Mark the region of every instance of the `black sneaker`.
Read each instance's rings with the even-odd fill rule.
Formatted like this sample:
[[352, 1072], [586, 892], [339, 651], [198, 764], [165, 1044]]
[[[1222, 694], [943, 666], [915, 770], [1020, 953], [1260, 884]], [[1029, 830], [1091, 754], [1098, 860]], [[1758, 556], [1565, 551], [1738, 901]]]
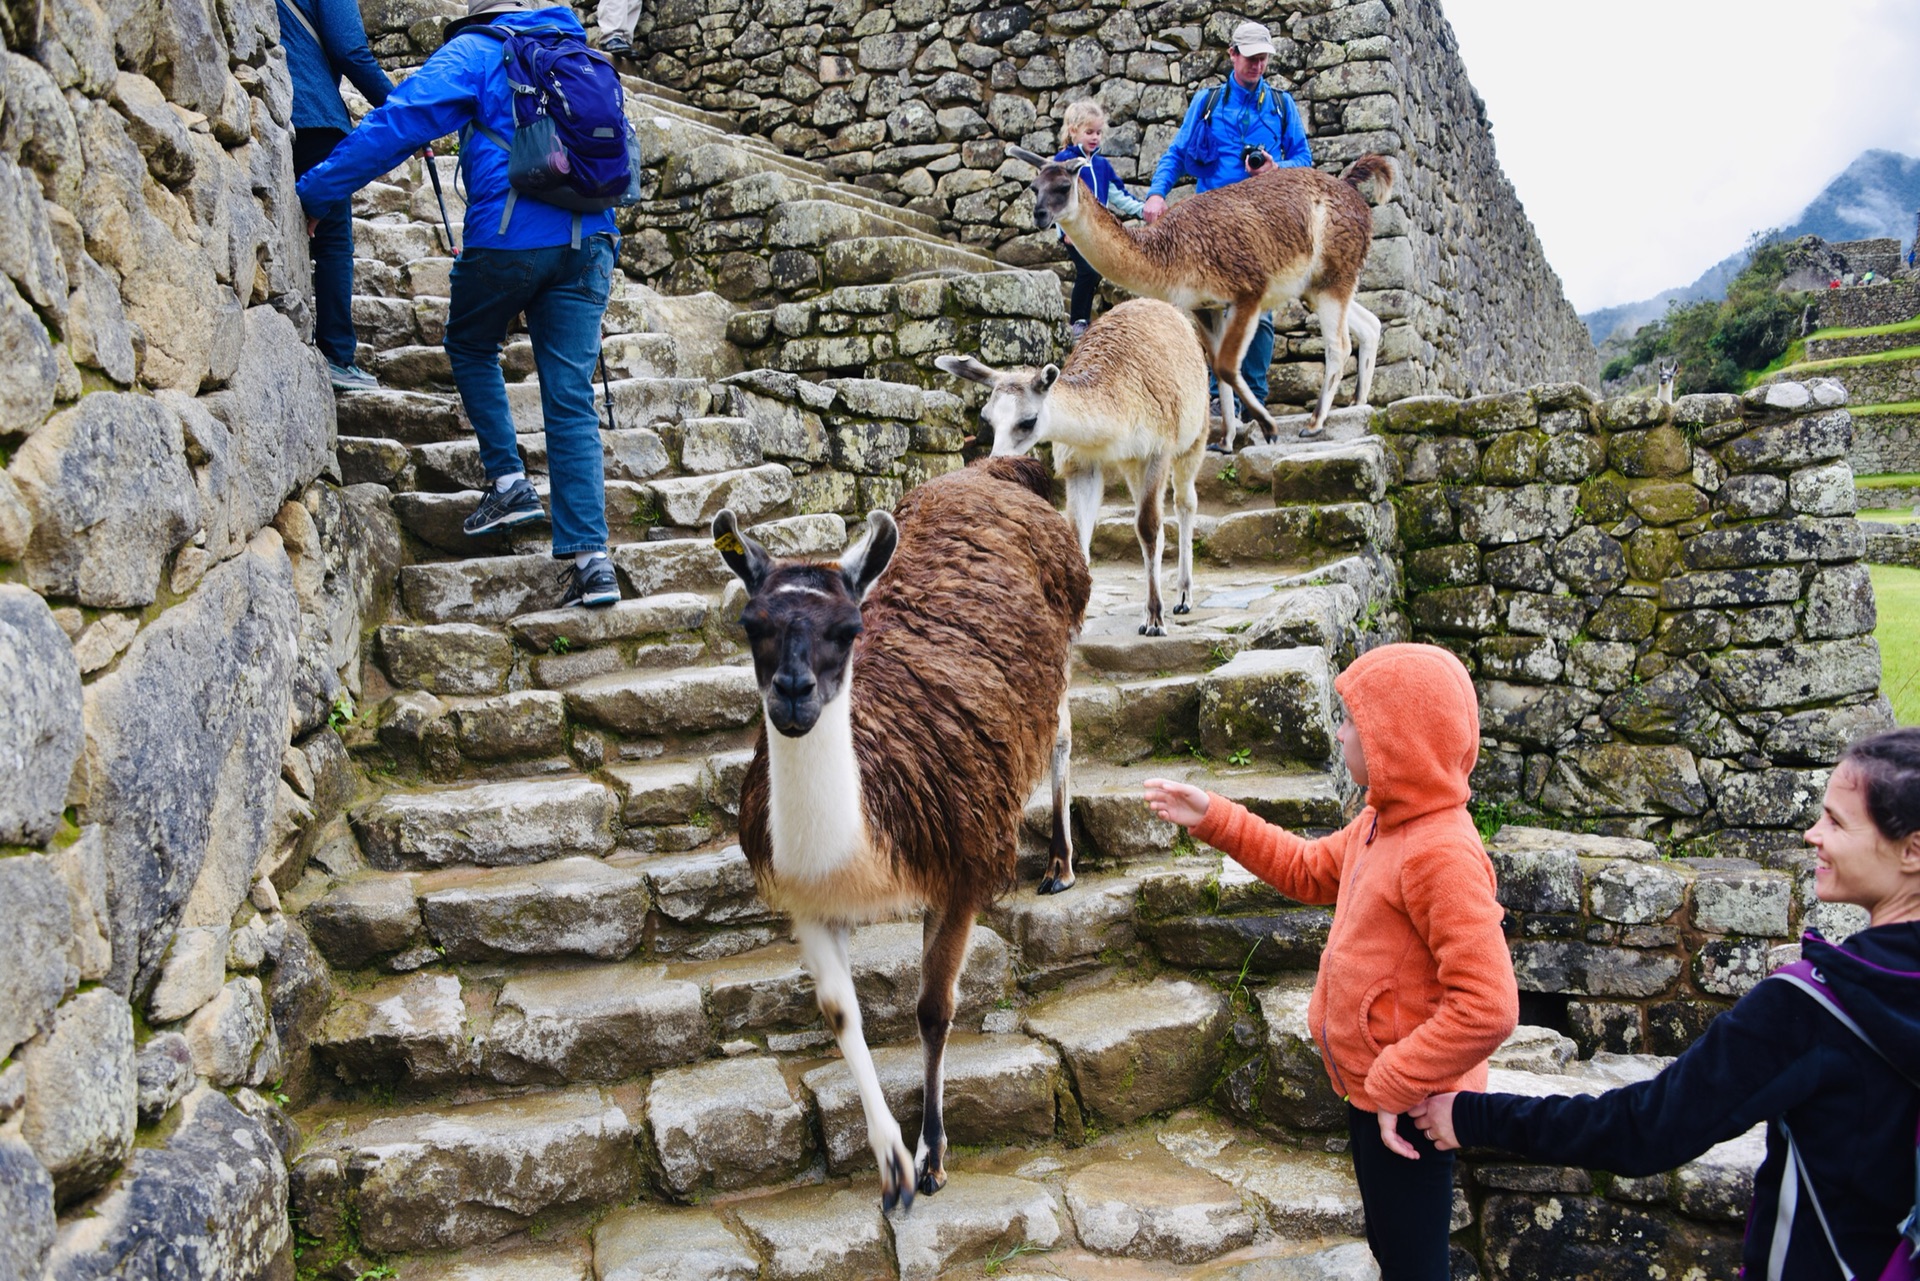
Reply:
[[595, 557], [584, 568], [571, 566], [564, 571], [561, 579], [568, 585], [561, 604], [562, 608], [581, 606], [596, 608], [611, 606], [621, 599], [615, 572], [610, 559], [604, 555]]
[[475, 509], [463, 522], [463, 533], [473, 536], [546, 519], [546, 513], [532, 485], [522, 477], [503, 492], [491, 486]]
[[615, 33], [604, 37], [601, 42], [601, 50], [610, 56], [630, 59], [633, 55], [633, 48], [627, 36]]

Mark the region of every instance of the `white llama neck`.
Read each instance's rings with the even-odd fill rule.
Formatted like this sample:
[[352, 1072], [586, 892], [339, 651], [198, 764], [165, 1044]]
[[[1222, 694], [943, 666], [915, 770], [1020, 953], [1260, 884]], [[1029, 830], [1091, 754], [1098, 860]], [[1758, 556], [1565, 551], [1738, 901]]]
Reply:
[[768, 821], [775, 878], [811, 880], [828, 877], [866, 847], [867, 837], [861, 802], [861, 775], [853, 744], [851, 720], [851, 673], [839, 696], [824, 706], [816, 726], [802, 738], [788, 738], [768, 728], [769, 809]]

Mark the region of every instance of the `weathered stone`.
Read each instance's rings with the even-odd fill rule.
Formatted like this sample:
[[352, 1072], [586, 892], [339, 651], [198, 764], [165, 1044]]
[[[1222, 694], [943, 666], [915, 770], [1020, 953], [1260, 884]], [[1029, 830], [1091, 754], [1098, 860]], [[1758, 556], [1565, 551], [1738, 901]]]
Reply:
[[558, 603], [554, 580], [554, 562], [547, 555], [539, 554], [459, 562], [408, 565], [400, 573], [401, 594], [408, 614], [427, 622], [499, 623], [533, 610], [553, 608]]
[[1210, 1085], [1221, 1061], [1220, 1034], [1228, 1018], [1223, 997], [1184, 981], [1160, 981], [1137, 987], [1116, 986], [1055, 1001], [1028, 1016], [1028, 1031], [1056, 1045], [1073, 1072], [1083, 1106], [1104, 1124], [1123, 1124], [1198, 1098]]
[[1546, 828], [1504, 825], [1495, 833], [1491, 845], [1510, 851], [1564, 851], [1581, 858], [1625, 859], [1644, 862], [1661, 858], [1659, 847], [1648, 841], [1625, 837], [1611, 837]]
[[1265, 761], [1286, 760], [1319, 763], [1333, 754], [1333, 723], [1330, 703], [1331, 673], [1326, 651], [1316, 647], [1285, 650], [1246, 650], [1201, 679], [1199, 725], [1202, 746], [1218, 758], [1246, 748]]
[[[1770, 968], [1769, 953], [1773, 944], [1765, 938], [1712, 938], [1703, 943], [1693, 958], [1694, 984], [1704, 993], [1734, 998], [1743, 996], [1768, 975]], [[1665, 1030], [1657, 1023], [1655, 1031]]]
[[588, 778], [500, 783], [436, 791], [388, 793], [353, 815], [355, 830], [371, 863], [389, 869], [461, 863], [494, 866], [525, 864], [575, 854], [604, 854], [613, 847], [612, 825], [618, 805], [610, 789]]
[[[265, 1041], [273, 1059], [277, 1059], [277, 1044], [273, 1041], [260, 981], [251, 975], [231, 980], [186, 1023], [185, 1032], [196, 1069], [213, 1085], [224, 1089], [243, 1084], [262, 1084], [267, 1077], [256, 1069], [256, 1056]], [[264, 1056], [257, 1061], [264, 1067], [268, 1058]]]
[[1769, 769], [1749, 772], [1729, 773], [1721, 782], [1716, 800], [1723, 822], [1735, 827], [1778, 827], [1804, 830], [1818, 820], [1829, 773], [1824, 769], [1806, 770]]
[[1479, 690], [1481, 723], [1484, 735], [1533, 747], [1552, 748], [1566, 738], [1584, 716], [1599, 706], [1598, 697], [1589, 691], [1561, 686], [1527, 686], [1495, 681], [1483, 681]]
[[29, 434], [38, 429], [54, 405], [60, 373], [58, 359], [45, 325], [15, 289], [12, 281], [0, 274], [0, 360], [4, 361], [4, 373], [0, 373], [0, 426], [11, 435]]
[[[1019, 1144], [1045, 1141], [1054, 1133], [1056, 1094], [1063, 1086], [1060, 1062], [1051, 1047], [1021, 1036], [978, 1036], [956, 1033], [949, 1040], [944, 1063], [944, 1114], [950, 1144]], [[837, 1173], [873, 1166], [864, 1111], [850, 1070], [842, 1061], [808, 1071], [802, 1079], [817, 1108], [828, 1168]], [[871, 1053], [889, 1110], [911, 1143], [923, 1120], [924, 1053], [916, 1046], [882, 1046]]]
[[182, 928], [176, 932], [147, 1000], [148, 1019], [157, 1023], [173, 1022], [188, 1016], [216, 995], [225, 981], [225, 963], [230, 933], [224, 926]]
[[596, 1281], [757, 1281], [761, 1274], [759, 1257], [711, 1210], [676, 1210], [639, 1206], [615, 1212], [593, 1230], [593, 1250]]
[[764, 1275], [770, 1281], [837, 1281], [841, 1278], [891, 1276], [891, 1251], [884, 1220], [872, 1197], [862, 1192], [810, 1188], [740, 1204], [739, 1222], [768, 1258]]
[[643, 867], [660, 913], [681, 924], [718, 925], [769, 920], [771, 913], [759, 896], [750, 866], [738, 844], [723, 849], [649, 860]]
[[1877, 644], [1870, 636], [1823, 642], [1784, 645], [1774, 649], [1736, 650], [1708, 660], [1714, 685], [1739, 709], [1787, 708], [1878, 691], [1881, 660]]
[[378, 633], [381, 654], [390, 679], [398, 688], [418, 688], [444, 695], [493, 694], [503, 689], [514, 659], [510, 641], [495, 630], [468, 623], [448, 623], [416, 627], [393, 624], [382, 625]]
[[[376, 1252], [468, 1247], [524, 1228], [540, 1212], [629, 1200], [641, 1187], [635, 1127], [623, 1109], [596, 1088], [580, 1088], [378, 1118], [343, 1133], [326, 1131], [310, 1140], [294, 1171], [294, 1204], [310, 1214], [350, 1197], [362, 1243]], [[344, 1186], [343, 1171], [350, 1166], [355, 1174], [351, 1192]]]
[[1523, 991], [1622, 996], [1640, 998], [1661, 994], [1681, 972], [1681, 961], [1670, 955], [1556, 941], [1515, 941], [1511, 945], [1517, 982]]
[[420, 938], [421, 918], [411, 878], [370, 875], [338, 885], [299, 914], [312, 939], [331, 964], [342, 969], [356, 969], [417, 944]]
[[666, 673], [620, 673], [584, 682], [566, 691], [568, 710], [573, 716], [588, 723], [627, 734], [646, 736], [701, 732], [750, 725], [761, 716], [760, 693], [752, 668], [723, 666]]
[[1623, 861], [1610, 861], [1591, 878], [1592, 912], [1598, 918], [1624, 924], [1642, 924], [1669, 920], [1685, 901], [1687, 886], [1686, 878], [1667, 864]]
[[1793, 511], [1810, 515], [1823, 516], [1850, 515], [1856, 511], [1857, 501], [1853, 469], [1846, 461], [1840, 461], [1794, 472], [1789, 478], [1790, 501]]
[[1719, 448], [1719, 456], [1730, 472], [1778, 471], [1844, 457], [1854, 438], [1851, 417], [1843, 411], [1782, 422], [1765, 424]]
[[17, 452], [8, 471], [34, 515], [34, 527], [25, 562], [30, 584], [43, 593], [67, 596], [92, 606], [144, 606], [155, 598], [164, 557], [193, 531], [199, 513], [197, 497], [185, 461], [179, 417], [151, 397], [102, 392], [84, 397], [78, 406], [50, 419]]
[[1873, 632], [1878, 620], [1872, 582], [1866, 564], [1854, 564], [1824, 569], [1815, 574], [1806, 594], [1806, 606], [1802, 618], [1802, 632], [1811, 640], [1865, 635]]
[[198, 1079], [187, 1038], [177, 1032], [162, 1032], [151, 1037], [138, 1051], [135, 1064], [138, 1118], [141, 1125], [154, 1125], [192, 1090]]
[[1331, 1086], [1307, 1014], [1313, 984], [1310, 979], [1284, 976], [1255, 995], [1268, 1033], [1264, 1057], [1267, 1069], [1259, 1083], [1257, 1099], [1261, 1117], [1306, 1130], [1330, 1130], [1345, 1124], [1345, 1103]]
[[797, 1173], [809, 1160], [810, 1135], [805, 1111], [795, 1102], [773, 1059], [761, 1057], [719, 1061], [660, 1073], [648, 1092], [648, 1122], [667, 1186], [682, 1197], [703, 1189], [731, 1189], [777, 1182]]
[[1515, 1029], [1489, 1059], [1492, 1067], [1521, 1072], [1560, 1073], [1577, 1055], [1577, 1047], [1571, 1039], [1550, 1029], [1522, 1024]]
[[179, 1121], [152, 1146], [142, 1145], [131, 1153], [125, 1173], [103, 1195], [90, 1202], [85, 1231], [66, 1233], [54, 1248], [46, 1276], [63, 1281], [104, 1281], [108, 1278], [149, 1274], [158, 1242], [192, 1264], [182, 1277], [269, 1277], [290, 1258], [291, 1230], [286, 1212], [288, 1181], [286, 1166], [271, 1130], [217, 1091], [202, 1087], [191, 1092], [180, 1106]]
[[1673, 1180], [1674, 1199], [1683, 1213], [1697, 1219], [1735, 1223], [1745, 1220], [1752, 1202], [1755, 1175], [1766, 1154], [1766, 1128], [1758, 1125], [1744, 1134], [1716, 1145], [1696, 1159], [1680, 1167]]
[[327, 1014], [311, 1044], [345, 1083], [404, 1081], [416, 1085], [432, 1085], [461, 1077], [476, 1066], [480, 1051], [468, 1033], [461, 981], [453, 975], [418, 973], [347, 993]]
[[454, 709], [450, 717], [461, 753], [471, 760], [505, 760], [544, 756], [553, 758], [566, 752], [566, 733], [563, 698], [557, 691], [525, 690], [499, 696], [474, 706]]
[[747, 524], [779, 515], [792, 499], [792, 474], [785, 466], [769, 465], [711, 475], [653, 480], [648, 487], [665, 523], [681, 527], [705, 526], [722, 507], [731, 508]]
[[240, 556], [211, 570], [191, 597], [147, 624], [111, 673], [95, 681], [86, 691], [88, 814], [105, 836], [114, 931], [112, 985], [124, 991], [159, 958], [174, 925], [225, 926], [247, 893], [268, 840], [279, 783], [279, 758], [288, 734], [295, 606], [291, 569], [276, 534], [266, 530]]
[[1787, 874], [1764, 869], [1742, 859], [1689, 859], [1684, 862], [1698, 873], [1693, 891], [1692, 924], [1708, 932], [1777, 938], [1788, 937], [1792, 884]]
[[62, 1204], [101, 1187], [110, 1179], [130, 1149], [137, 1120], [137, 1080], [135, 1075], [132, 1013], [125, 1000], [110, 990], [95, 989], [76, 996], [57, 1011], [51, 1029], [20, 1055], [26, 1071], [26, 1099], [19, 1132], [51, 1175]]
[[1161, 1127], [1157, 1136], [1162, 1147], [1182, 1162], [1221, 1178], [1246, 1194], [1264, 1214], [1275, 1232], [1291, 1239], [1357, 1234], [1364, 1231], [1363, 1211], [1350, 1160], [1329, 1153], [1244, 1143], [1237, 1135], [1207, 1122], [1175, 1120]]
[[1610, 593], [1618, 588], [1627, 578], [1626, 559], [1620, 543], [1588, 524], [1561, 541], [1553, 556], [1554, 571], [1577, 592]]
[[1496, 843], [1488, 851], [1497, 875], [1499, 901], [1510, 910], [1533, 913], [1578, 913], [1582, 906], [1582, 880], [1580, 863], [1572, 850], [1564, 849], [1529, 850], [1509, 848]]
[[1509, 1262], [1510, 1275], [1587, 1277], [1602, 1281], [1619, 1281], [1662, 1274], [1678, 1277], [1691, 1270], [1705, 1275], [1727, 1248], [1717, 1237], [1683, 1220], [1593, 1196], [1554, 1196], [1545, 1205], [1553, 1208], [1550, 1214], [1536, 1196], [1499, 1193], [1488, 1197], [1482, 1211], [1482, 1231], [1494, 1256]]
[[505, 1060], [536, 1078], [572, 1081], [615, 1080], [700, 1057], [712, 1045], [699, 987], [689, 982], [665, 979], [663, 966], [626, 965], [616, 968], [529, 974], [509, 980], [501, 990], [487, 1043], [496, 1078], [517, 1079]]
[[1064, 966], [1111, 949], [1125, 949], [1135, 943], [1134, 902], [1140, 883], [1130, 879], [1112, 880], [1081, 875], [1071, 895], [1040, 896], [1008, 895], [989, 911], [988, 922], [1011, 943], [1025, 966], [1043, 970]]
[[56, 1234], [53, 1181], [25, 1142], [10, 1134], [0, 1134], [0, 1220], [8, 1224], [8, 1231], [0, 1235], [0, 1275], [15, 1278], [38, 1278]]
[[1772, 566], [1788, 562], [1855, 560], [1864, 553], [1864, 535], [1859, 525], [1851, 519], [1802, 517], [1757, 522], [1706, 531], [1685, 541], [1686, 565], [1691, 569], [1719, 569]]
[[583, 955], [605, 960], [624, 958], [638, 946], [644, 933], [648, 897], [647, 880], [636, 871], [613, 867], [594, 859], [575, 857], [554, 860], [529, 868], [506, 868], [483, 872], [465, 869], [425, 875], [417, 882], [421, 911], [429, 936], [453, 959], [557, 955]]
[[959, 1264], [1022, 1245], [1046, 1249], [1062, 1238], [1055, 1194], [1041, 1184], [999, 1175], [972, 1173], [953, 1178], [939, 1196], [916, 1202], [914, 1212], [894, 1222], [894, 1240], [901, 1281], [934, 1281]]
[[0, 985], [0, 1054], [11, 1056], [15, 1047], [51, 1025], [56, 1007], [72, 986], [68, 952], [73, 927], [68, 893], [51, 859], [33, 855], [0, 860], [0, 900], [8, 905], [9, 927], [7, 935], [8, 979]]
[[1633, 746], [1625, 744], [1604, 744], [1563, 749], [1555, 754], [1539, 803], [1554, 811], [1573, 815], [1700, 814], [1707, 806], [1707, 797], [1691, 754], [1682, 747]]
[[1778, 762], [1792, 764], [1834, 764], [1849, 743], [1865, 735], [1894, 727], [1895, 723], [1890, 706], [1883, 697], [1850, 706], [1819, 708], [1787, 716], [1768, 732], [1761, 749]]
[[1751, 605], [1772, 602], [1791, 602], [1799, 599], [1801, 588], [1800, 573], [1787, 567], [1761, 568], [1680, 574], [1663, 580], [1660, 585], [1660, 603], [1667, 608], [1693, 608], [1713, 606]]
[[1162, 1156], [1125, 1161], [1098, 1162], [1081, 1169], [1066, 1183], [1065, 1198], [1083, 1245], [1097, 1253], [1198, 1263], [1250, 1242], [1257, 1228], [1237, 1191], [1224, 1181]]
[[1574, 487], [1555, 485], [1531, 485], [1511, 489], [1473, 486], [1464, 487], [1458, 492], [1459, 532], [1463, 540], [1486, 546], [1523, 542], [1550, 535], [1562, 536], [1574, 529], [1578, 492]]

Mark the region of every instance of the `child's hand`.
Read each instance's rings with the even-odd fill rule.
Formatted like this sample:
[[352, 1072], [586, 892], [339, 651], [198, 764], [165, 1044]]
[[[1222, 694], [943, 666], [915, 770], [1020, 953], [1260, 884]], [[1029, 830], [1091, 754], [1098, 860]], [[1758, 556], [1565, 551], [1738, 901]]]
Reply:
[[1453, 1127], [1452, 1107], [1457, 1091], [1430, 1096], [1408, 1110], [1418, 1128], [1442, 1151], [1457, 1149], [1460, 1145]]
[[1189, 784], [1163, 779], [1151, 779], [1146, 782], [1144, 790], [1145, 799], [1156, 815], [1162, 819], [1189, 828], [1201, 822], [1207, 812], [1210, 802], [1209, 794], [1204, 790]]

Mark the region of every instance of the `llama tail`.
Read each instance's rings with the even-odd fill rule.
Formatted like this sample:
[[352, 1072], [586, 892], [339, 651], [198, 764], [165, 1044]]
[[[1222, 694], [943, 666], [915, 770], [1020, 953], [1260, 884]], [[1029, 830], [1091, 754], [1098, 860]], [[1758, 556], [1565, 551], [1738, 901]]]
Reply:
[[1051, 499], [1051, 476], [1045, 464], [1038, 459], [1027, 456], [998, 455], [979, 460], [972, 465], [983, 469], [994, 478], [1027, 488], [1043, 499]]
[[1397, 179], [1397, 168], [1390, 158], [1377, 154], [1367, 154], [1356, 160], [1341, 175], [1342, 180], [1358, 188], [1368, 180], [1378, 180], [1374, 205], [1383, 204], [1389, 199]]

